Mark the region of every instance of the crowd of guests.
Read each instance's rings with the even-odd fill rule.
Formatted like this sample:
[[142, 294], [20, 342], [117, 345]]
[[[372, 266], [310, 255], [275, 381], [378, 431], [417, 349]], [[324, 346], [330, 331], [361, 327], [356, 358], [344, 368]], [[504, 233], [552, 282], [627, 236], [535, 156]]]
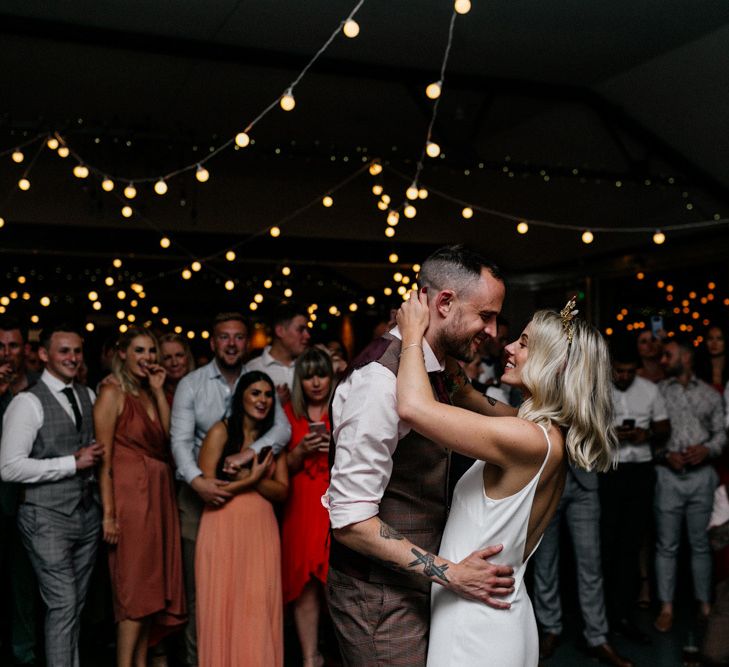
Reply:
[[[320, 500], [328, 485], [330, 431], [329, 406], [336, 383], [347, 370], [347, 353], [339, 342], [313, 346], [305, 309], [283, 303], [270, 323], [271, 344], [250, 359], [247, 321], [237, 312], [215, 316], [210, 342], [211, 360], [197, 369], [185, 338], [132, 327], [103, 350], [110, 371], [93, 390], [85, 385], [82, 334], [69, 324], [45, 328], [36, 347], [25, 341], [25, 326], [9, 318], [0, 318], [0, 413], [3, 417], [0, 447], [0, 566], [6, 589], [12, 654], [18, 665], [42, 661], [35, 635], [36, 590], [45, 604], [45, 659], [48, 666], [78, 666], [81, 615], [102, 541], [106, 546], [116, 628], [116, 659], [121, 667], [142, 667], [154, 652], [187, 666], [282, 665], [284, 661], [284, 615], [289, 608], [305, 667], [323, 666], [319, 628], [327, 611], [325, 591], [329, 558], [329, 520]], [[542, 635], [540, 653], [547, 660], [554, 652], [563, 629], [559, 574], [561, 523], [566, 522], [573, 544], [584, 639], [594, 655], [607, 664], [630, 666], [609, 641], [610, 631], [642, 644], [651, 640], [633, 621], [635, 604], [656, 605], [655, 630], [672, 631], [681, 527], [686, 522], [697, 614], [706, 624], [705, 654], [716, 663], [728, 659], [729, 552], [725, 546], [729, 508], [725, 485], [729, 480], [725, 408], [729, 375], [723, 330], [712, 326], [701, 349], [682, 339], [641, 331], [635, 339], [611, 339], [614, 417], [620, 445], [616, 469], [604, 474], [570, 470], [559, 507], [534, 557], [533, 600]], [[508, 321], [499, 318], [497, 335], [484, 341], [478, 357], [463, 368], [474, 386], [489, 397], [518, 406], [520, 394], [501, 382], [505, 345], [511, 340]], [[453, 455], [451, 486], [472, 461]]]

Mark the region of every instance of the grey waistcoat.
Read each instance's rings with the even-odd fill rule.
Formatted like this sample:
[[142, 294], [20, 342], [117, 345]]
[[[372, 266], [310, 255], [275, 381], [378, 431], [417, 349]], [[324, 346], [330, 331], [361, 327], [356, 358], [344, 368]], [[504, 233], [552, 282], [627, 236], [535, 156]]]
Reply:
[[[87, 389], [78, 387], [77, 395], [82, 416], [82, 424], [80, 432], [76, 430], [74, 419], [63, 408], [43, 380], [27, 390], [40, 400], [43, 411], [43, 424], [37, 435], [32, 447], [30, 458], [37, 459], [46, 459], [72, 455], [82, 446], [90, 443], [94, 435], [93, 426], [92, 406]], [[25, 502], [57, 511], [67, 515], [72, 514], [80, 502], [84, 491], [84, 485], [89, 483], [78, 473], [73, 476], [58, 481], [29, 484], [25, 484]]]

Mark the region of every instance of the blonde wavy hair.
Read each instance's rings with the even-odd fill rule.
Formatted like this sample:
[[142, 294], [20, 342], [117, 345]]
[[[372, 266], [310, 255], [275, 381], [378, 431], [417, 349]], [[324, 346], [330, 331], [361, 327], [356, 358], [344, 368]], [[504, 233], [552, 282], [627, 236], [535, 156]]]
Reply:
[[139, 337], [145, 337], [151, 340], [154, 344], [157, 358], [156, 363], [160, 363], [160, 350], [158, 340], [152, 331], [141, 327], [130, 327], [127, 331], [121, 334], [117, 341], [112, 361], [112, 373], [119, 383], [122, 390], [134, 396], [138, 396], [141, 385], [138, 379], [131, 375], [127, 370], [125, 366], [125, 360], [121, 357], [120, 352], [127, 352], [134, 338]]
[[529, 354], [521, 373], [522, 382], [530, 394], [519, 410], [518, 416], [547, 426], [551, 422], [567, 430], [565, 444], [569, 459], [576, 467], [589, 471], [606, 471], [617, 464], [617, 439], [613, 425], [612, 380], [610, 358], [606, 344], [598, 330], [581, 319], [572, 319], [573, 336], [570, 344], [559, 313], [547, 310], [539, 310], [532, 317], [528, 345]]

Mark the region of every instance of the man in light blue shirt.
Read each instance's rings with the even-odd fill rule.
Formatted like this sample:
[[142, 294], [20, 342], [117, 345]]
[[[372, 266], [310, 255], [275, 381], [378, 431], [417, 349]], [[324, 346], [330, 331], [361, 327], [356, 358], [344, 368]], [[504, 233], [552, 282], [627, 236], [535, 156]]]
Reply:
[[[197, 665], [194, 566], [195, 545], [203, 504], [221, 506], [233, 497], [226, 489], [227, 481], [203, 478], [198, 462], [200, 447], [210, 427], [229, 412], [230, 402], [238, 380], [247, 370], [242, 361], [247, 347], [247, 327], [242, 315], [235, 313], [222, 313], [215, 317], [212, 328], [211, 349], [215, 355], [213, 361], [183, 378], [178, 385], [174, 398], [171, 419], [171, 445], [178, 476], [185, 482], [180, 485], [178, 497], [183, 545], [183, 559], [189, 619], [185, 639], [186, 659], [187, 665]], [[278, 401], [275, 405], [275, 419], [273, 427], [252, 445], [251, 449], [258, 453], [263, 446], [271, 446], [276, 454], [289, 442], [291, 430], [288, 420]]]

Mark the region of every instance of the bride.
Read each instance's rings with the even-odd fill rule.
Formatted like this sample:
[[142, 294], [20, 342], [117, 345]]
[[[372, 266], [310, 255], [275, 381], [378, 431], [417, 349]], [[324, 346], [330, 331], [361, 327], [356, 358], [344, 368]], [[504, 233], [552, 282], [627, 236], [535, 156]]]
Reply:
[[476, 393], [454, 361], [449, 360], [447, 367], [455, 407], [438, 402], [433, 396], [420, 347], [429, 319], [427, 296], [422, 293], [403, 304], [396, 318], [402, 335], [401, 360], [397, 380], [398, 414], [416, 431], [447, 448], [478, 459], [457, 484], [435, 567], [448, 568], [448, 562], [457, 562], [487, 545], [503, 544], [503, 550], [491, 561], [514, 566], [514, 590], [505, 600], [509, 608], [496, 610], [476, 600], [465, 599], [441, 586], [432, 586], [431, 623], [428, 656], [428, 667], [497, 665], [501, 667], [535, 667], [538, 663], [538, 635], [533, 610], [522, 579], [527, 565], [556, 509], [564, 487], [568, 462], [582, 469], [605, 471], [614, 460], [616, 438], [611, 425], [610, 366], [606, 345], [596, 329], [577, 317], [572, 299], [561, 312], [538, 311], [516, 341], [507, 346], [507, 361], [503, 381], [522, 390], [525, 400], [519, 411]]

